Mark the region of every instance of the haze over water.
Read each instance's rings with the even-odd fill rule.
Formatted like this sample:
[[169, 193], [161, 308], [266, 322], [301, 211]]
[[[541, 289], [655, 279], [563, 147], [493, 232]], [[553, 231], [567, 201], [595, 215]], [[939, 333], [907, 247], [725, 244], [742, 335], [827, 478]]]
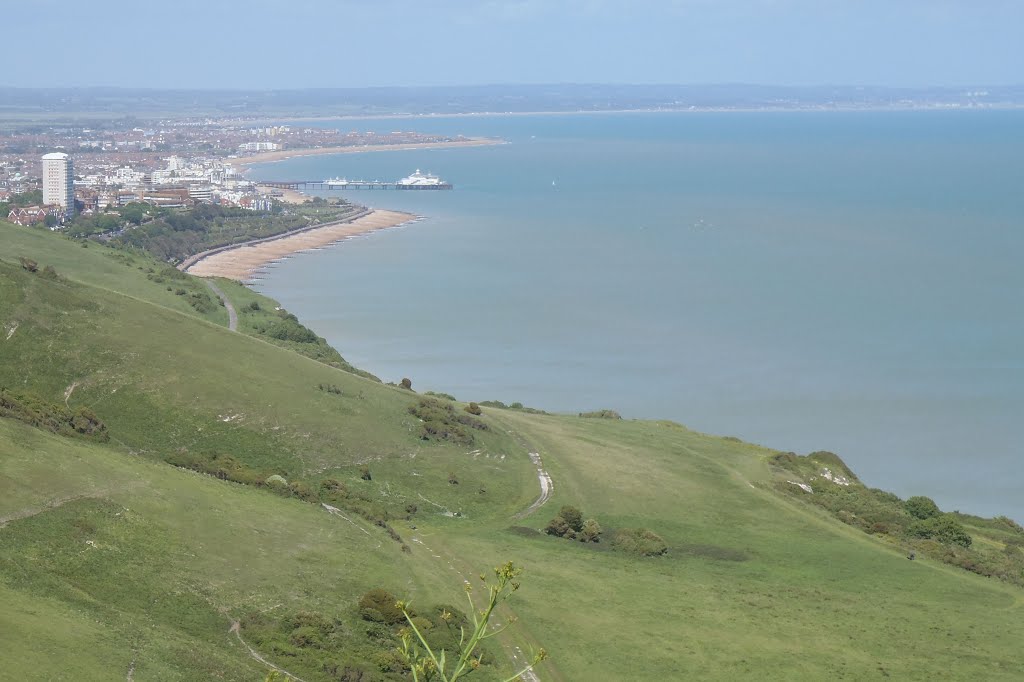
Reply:
[[1024, 111], [838, 113], [689, 113], [440, 118], [324, 123], [332, 127], [498, 136], [512, 144], [484, 148], [306, 157], [258, 167], [252, 176], [276, 179], [397, 179], [418, 168], [435, 172], [457, 186], [453, 192], [347, 192], [350, 201], [425, 214], [425, 221], [294, 258], [271, 269], [260, 287], [325, 336], [348, 360], [392, 382], [408, 376], [416, 389], [449, 392], [464, 400], [498, 399], [566, 413], [609, 407], [628, 417], [673, 419], [701, 431], [735, 436], [786, 451], [832, 450], [844, 457], [867, 484], [901, 494], [930, 494], [943, 508], [1024, 518], [1024, 458], [1020, 457], [1024, 408], [1024, 276], [1020, 267], [1024, 243]]

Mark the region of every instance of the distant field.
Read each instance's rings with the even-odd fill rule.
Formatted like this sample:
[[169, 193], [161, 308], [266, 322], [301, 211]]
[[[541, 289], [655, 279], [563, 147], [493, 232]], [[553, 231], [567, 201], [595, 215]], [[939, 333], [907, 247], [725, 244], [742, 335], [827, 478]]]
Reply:
[[[369, 588], [384, 587], [421, 605], [462, 602], [462, 582], [508, 559], [526, 567], [522, 588], [499, 618], [519, 617], [478, 679], [498, 679], [518, 651], [543, 646], [553, 657], [537, 671], [541, 680], [807, 679], [1023, 679], [1024, 661], [1015, 635], [1024, 591], [922, 557], [909, 562], [904, 550], [831, 518], [824, 510], [775, 492], [770, 450], [699, 433], [669, 422], [586, 419], [484, 407], [471, 443], [420, 439], [424, 424], [408, 410], [421, 396], [346, 372], [253, 336], [277, 304], [234, 284], [221, 284], [238, 309], [257, 302], [258, 310], [241, 314], [240, 333], [229, 332], [222, 308], [205, 315], [168, 287], [155, 261], [0, 223], [0, 387], [70, 409], [90, 408], [110, 429], [108, 443], [55, 435], [13, 419], [0, 419], [0, 655], [11, 679], [122, 679], [131, 671], [134, 680], [261, 679], [267, 671], [229, 630], [240, 619], [242, 637], [263, 638], [260, 623], [312, 611], [331, 621], [330, 645], [320, 649], [293, 633], [291, 641], [261, 639], [265, 658], [309, 680], [340, 680], [344, 665], [359, 665], [368, 680], [398, 680], [372, 643], [355, 602]], [[320, 490], [330, 478], [352, 494], [338, 504], [359, 504], [385, 515], [396, 541], [380, 525], [345, 508], [340, 517], [297, 491], [231, 482], [169, 465], [164, 460], [187, 455], [222, 458]], [[562, 505], [575, 505], [606, 530], [601, 542], [588, 545], [539, 533]], [[665, 539], [667, 555], [644, 558], [610, 549], [614, 530], [645, 527]], [[554, 485], [552, 500], [525, 519], [516, 518], [541, 492], [530, 452], [539, 453]], [[28, 272], [17, 260], [23, 256], [57, 269], [57, 279]], [[173, 287], [209, 291], [189, 276]], [[441, 399], [459, 417], [465, 404]]]

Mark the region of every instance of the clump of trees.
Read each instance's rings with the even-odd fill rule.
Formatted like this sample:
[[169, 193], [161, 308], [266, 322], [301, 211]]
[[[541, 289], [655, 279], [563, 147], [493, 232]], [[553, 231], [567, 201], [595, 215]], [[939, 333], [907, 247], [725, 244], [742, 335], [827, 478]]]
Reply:
[[544, 530], [546, 534], [586, 543], [599, 543], [603, 530], [595, 519], [584, 520], [582, 512], [574, 506], [563, 506], [558, 515], [551, 519]]
[[[551, 519], [544, 529], [545, 534], [586, 543], [599, 543], [605, 532], [596, 519], [585, 519], [581, 510], [573, 506], [563, 506], [556, 517]], [[625, 528], [611, 531], [609, 545], [611, 549], [645, 557], [661, 556], [667, 553], [668, 546], [664, 539], [656, 533], [646, 528]]]
[[487, 431], [489, 427], [483, 422], [470, 415], [458, 412], [449, 401], [443, 401], [429, 397], [424, 397], [418, 402], [408, 408], [409, 413], [421, 420], [419, 436], [424, 440], [443, 440], [458, 443], [464, 445], [472, 445], [475, 441], [473, 430]]

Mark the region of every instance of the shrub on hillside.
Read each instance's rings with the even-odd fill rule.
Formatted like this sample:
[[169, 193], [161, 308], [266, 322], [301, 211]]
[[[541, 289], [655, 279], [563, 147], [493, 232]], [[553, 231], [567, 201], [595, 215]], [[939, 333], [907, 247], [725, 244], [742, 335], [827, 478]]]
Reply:
[[914, 496], [907, 499], [904, 503], [904, 507], [909, 514], [917, 519], [923, 520], [935, 517], [941, 513], [936, 503], [928, 497], [922, 496]]
[[567, 525], [574, 531], [578, 531], [582, 530], [584, 521], [582, 512], [574, 506], [567, 505], [560, 508], [559, 516], [566, 521]]
[[593, 519], [584, 520], [582, 512], [578, 508], [567, 505], [562, 507], [558, 515], [551, 519], [543, 531], [549, 535], [578, 540], [582, 542], [598, 542], [603, 531], [597, 521]]
[[664, 555], [668, 549], [667, 545], [661, 537], [652, 531], [644, 528], [630, 528], [616, 531], [611, 540], [611, 546], [617, 550], [645, 557], [650, 557]]
[[408, 378], [403, 378], [399, 384], [400, 387], [407, 390], [412, 390], [412, 381]]
[[613, 420], [621, 420], [622, 418], [620, 414], [613, 410], [607, 409], [601, 409], [601, 410], [579, 413], [578, 417], [587, 418], [609, 419]]
[[445, 440], [465, 445], [470, 445], [475, 441], [474, 437], [469, 429], [488, 430], [488, 426], [484, 423], [467, 414], [458, 413], [450, 402], [443, 402], [433, 398], [424, 398], [408, 408], [409, 412], [421, 420], [420, 438], [424, 440]]
[[110, 439], [105, 425], [90, 408], [82, 407], [72, 410], [62, 404], [49, 402], [28, 394], [16, 395], [0, 388], [0, 417], [9, 417], [52, 432], [60, 435], [84, 437], [104, 442]]
[[544, 530], [546, 534], [558, 537], [566, 537], [571, 532], [573, 532], [566, 521], [560, 516], [556, 516], [550, 520]]
[[405, 621], [403, 613], [397, 605], [398, 600], [393, 594], [383, 588], [376, 588], [365, 593], [358, 602], [360, 616], [365, 620], [392, 625]]
[[589, 542], [596, 543], [600, 541], [600, 537], [603, 532], [603, 530], [595, 519], [588, 519], [583, 525], [581, 529], [578, 533], [577, 539], [581, 542]]
[[972, 544], [972, 538], [952, 514], [942, 514], [937, 516], [921, 519], [911, 524], [907, 529], [907, 535], [915, 538], [932, 539], [947, 545], [957, 545], [968, 549]]
[[475, 402], [470, 402], [464, 409], [467, 413], [478, 416], [482, 414], [481, 406]]

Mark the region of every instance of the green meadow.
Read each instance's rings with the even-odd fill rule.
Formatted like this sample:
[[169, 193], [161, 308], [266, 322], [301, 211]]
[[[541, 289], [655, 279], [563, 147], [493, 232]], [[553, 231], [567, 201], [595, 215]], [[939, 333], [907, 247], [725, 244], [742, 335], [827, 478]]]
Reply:
[[[547, 415], [485, 406], [477, 417], [465, 412], [466, 403], [425, 396], [352, 372], [337, 351], [297, 330], [275, 302], [232, 282], [217, 282], [239, 312], [239, 331], [229, 331], [227, 314], [202, 280], [176, 274], [146, 255], [0, 223], [0, 490], [0, 655], [5, 679], [263, 680], [272, 664], [304, 680], [404, 680], [393, 627], [367, 619], [359, 597], [378, 587], [410, 602], [438, 638], [442, 626], [429, 620], [435, 604], [466, 610], [464, 583], [508, 560], [524, 567], [522, 586], [498, 617], [518, 622], [485, 650], [485, 663], [472, 679], [503, 679], [536, 648], [551, 654], [535, 671], [540, 680], [831, 679], [1023, 679], [1024, 663], [1016, 632], [1024, 603], [1018, 555], [1024, 533], [1005, 521], [959, 518], [974, 542], [969, 549], [934, 536], [897, 501], [852, 482], [846, 487], [821, 478], [822, 460], [795, 457], [666, 422]], [[581, 542], [541, 532], [563, 506], [575, 506], [604, 529], [599, 542]], [[649, 557], [616, 548], [614, 540], [623, 529], [644, 529], [663, 540], [665, 552]], [[539, 454], [554, 486], [549, 501], [524, 516], [541, 491], [531, 452]], [[72, 417], [94, 414], [88, 430]]]

